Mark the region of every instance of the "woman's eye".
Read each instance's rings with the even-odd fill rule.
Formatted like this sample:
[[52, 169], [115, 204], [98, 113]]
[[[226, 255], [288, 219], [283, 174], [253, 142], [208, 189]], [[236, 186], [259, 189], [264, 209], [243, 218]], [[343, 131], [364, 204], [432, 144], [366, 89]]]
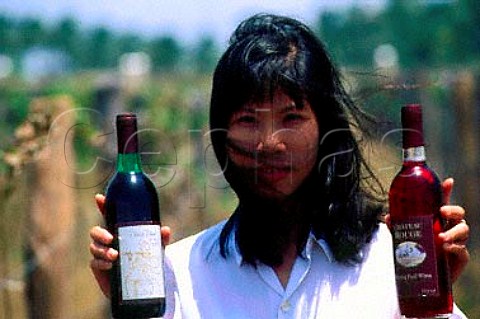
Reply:
[[296, 123], [301, 121], [305, 118], [300, 114], [296, 113], [287, 113], [284, 118], [284, 122], [289, 123]]
[[246, 115], [242, 116], [241, 115], [238, 119], [237, 117], [237, 122], [244, 125], [252, 125], [256, 123], [256, 118], [253, 116]]

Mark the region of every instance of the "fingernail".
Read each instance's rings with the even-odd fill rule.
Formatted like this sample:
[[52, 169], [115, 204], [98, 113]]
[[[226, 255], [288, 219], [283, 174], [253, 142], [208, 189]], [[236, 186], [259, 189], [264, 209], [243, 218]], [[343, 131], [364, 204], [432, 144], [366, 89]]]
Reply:
[[105, 236], [109, 241], [113, 240], [113, 235], [111, 233], [104, 229], [103, 232]]
[[108, 248], [107, 255], [110, 259], [112, 259], [116, 258], [117, 254], [116, 250], [115, 250], [111, 248], [109, 250]]
[[441, 240], [445, 242], [443, 243], [447, 243], [450, 242], [450, 239], [448, 235], [444, 233], [441, 233], [438, 235]]

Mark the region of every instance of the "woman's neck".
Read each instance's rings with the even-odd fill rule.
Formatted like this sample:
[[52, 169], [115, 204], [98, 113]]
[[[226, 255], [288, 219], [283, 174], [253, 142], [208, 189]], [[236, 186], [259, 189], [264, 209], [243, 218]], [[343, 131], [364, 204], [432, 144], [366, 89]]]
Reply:
[[298, 254], [297, 247], [294, 242], [290, 242], [290, 243], [285, 249], [283, 253], [283, 262], [279, 265], [277, 265], [272, 267], [276, 274], [280, 282], [284, 289], [286, 288], [296, 259]]
[[299, 253], [299, 247], [298, 243], [303, 240], [304, 234], [303, 235], [302, 225], [296, 224], [291, 230], [289, 237], [289, 242], [284, 248], [282, 255], [283, 262], [280, 264], [272, 267], [274, 270], [280, 282], [285, 289], [287, 287], [288, 281], [296, 259]]

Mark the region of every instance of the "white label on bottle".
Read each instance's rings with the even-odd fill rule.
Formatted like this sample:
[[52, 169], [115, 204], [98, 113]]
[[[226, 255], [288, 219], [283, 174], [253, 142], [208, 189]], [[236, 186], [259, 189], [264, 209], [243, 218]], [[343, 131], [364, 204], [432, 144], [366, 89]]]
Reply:
[[165, 297], [164, 285], [163, 262], [163, 257], [160, 228], [160, 225], [136, 225], [134, 226], [126, 226], [118, 228], [119, 255], [120, 259], [122, 296], [122, 300], [150, 299], [161, 298]]

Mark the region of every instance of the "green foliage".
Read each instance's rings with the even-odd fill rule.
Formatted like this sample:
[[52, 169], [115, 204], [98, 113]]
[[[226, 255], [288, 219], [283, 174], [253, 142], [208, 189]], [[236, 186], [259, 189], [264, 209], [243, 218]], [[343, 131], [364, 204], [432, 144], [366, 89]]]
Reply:
[[12, 81], [12, 82], [0, 84], [0, 116], [3, 120], [0, 126], [0, 136], [3, 136], [0, 140], [0, 149], [4, 148], [9, 141], [9, 137], [11, 138], [16, 127], [25, 119], [28, 112], [28, 107], [30, 99], [30, 95], [27, 87], [20, 82], [16, 81]]
[[[151, 39], [134, 34], [128, 33], [119, 34], [104, 26], [98, 26], [91, 29], [81, 28], [79, 23], [73, 17], [65, 17], [55, 24], [51, 25], [44, 24], [40, 18], [13, 18], [0, 14], [0, 54], [5, 54], [13, 58], [17, 66], [16, 71], [20, 74], [20, 62], [24, 54], [31, 48], [54, 49], [64, 53], [70, 59], [72, 70], [93, 69], [110, 69], [115, 68], [121, 55], [125, 53], [143, 51], [150, 54], [154, 71], [165, 72], [189, 69], [200, 72], [208, 72], [212, 70], [218, 54], [214, 41], [211, 37], [202, 38], [191, 50], [178, 41], [175, 37], [168, 35], [158, 35]], [[193, 58], [188, 57], [189, 53], [193, 53]]]
[[475, 0], [462, 0], [436, 4], [425, 1], [403, 1], [391, 0], [383, 10], [376, 12], [368, 11], [359, 7], [355, 7], [343, 12], [328, 12], [320, 14], [317, 25], [317, 30], [326, 43], [335, 59], [342, 65], [372, 69], [373, 65], [373, 52], [381, 44], [392, 44], [398, 52], [400, 67], [409, 69], [444, 66], [470, 65], [480, 61], [480, 3]]
[[181, 56], [183, 55], [183, 50], [179, 44], [174, 38], [169, 36], [155, 38], [149, 45], [147, 51], [150, 55], [152, 59], [153, 64], [156, 71], [173, 71], [179, 64], [181, 60]]
[[[373, 68], [373, 52], [379, 45], [390, 43], [398, 50], [400, 67], [407, 68], [418, 68], [444, 66], [472, 65], [480, 61], [480, 3], [476, 0], [464, 0], [441, 2], [410, 0], [403, 1], [389, 0], [384, 8], [374, 11], [357, 6], [343, 11], [329, 11], [320, 13], [315, 28], [326, 43], [330, 51], [339, 64], [351, 67]], [[189, 48], [170, 35], [157, 35], [150, 39], [133, 34], [119, 34], [106, 27], [100, 26], [90, 29], [81, 28], [80, 24], [73, 17], [66, 17], [54, 24], [45, 24], [40, 18], [15, 18], [0, 14], [0, 53], [9, 55], [16, 61], [20, 60], [23, 53], [30, 48], [37, 47], [56, 49], [66, 53], [72, 62], [74, 70], [87, 69], [103, 69], [116, 67], [119, 57], [124, 53], [135, 51], [145, 51], [151, 55], [154, 70], [160, 72], [178, 71], [186, 69], [201, 73], [211, 72], [218, 57], [217, 43], [210, 37], [206, 36], [201, 38]]]
[[94, 30], [89, 36], [87, 40], [88, 56], [89, 67], [99, 69], [103, 69], [112, 67], [116, 65], [114, 46], [114, 40], [113, 36], [109, 30], [103, 27], [99, 27]]
[[211, 74], [215, 67], [217, 60], [217, 50], [215, 42], [213, 38], [209, 37], [202, 37], [193, 49], [192, 55], [193, 59], [193, 64], [196, 71], [201, 74]]

